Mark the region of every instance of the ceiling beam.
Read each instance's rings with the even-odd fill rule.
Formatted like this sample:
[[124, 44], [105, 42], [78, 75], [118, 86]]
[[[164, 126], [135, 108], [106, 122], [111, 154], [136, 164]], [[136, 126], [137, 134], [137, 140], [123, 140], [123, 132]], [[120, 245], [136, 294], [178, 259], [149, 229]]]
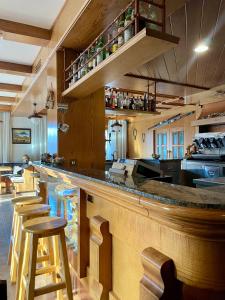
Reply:
[[18, 42], [26, 43], [39, 46], [46, 46], [50, 40], [51, 38], [52, 31], [50, 30], [38, 27], [20, 23], [2, 19], [0, 19], [0, 29], [3, 33], [3, 38], [7, 40], [12, 40]]
[[202, 86], [194, 85], [186, 83], [179, 82], [167, 80], [166, 79], [156, 78], [146, 76], [138, 75], [130, 73], [129, 73], [125, 75], [125, 76], [138, 79], [153, 81], [153, 82], [169, 84], [181, 86], [191, 88], [206, 90], [211, 90], [209, 89], [211, 88]]
[[16, 98], [12, 97], [8, 97], [0, 96], [0, 102], [15, 103], [16, 102]]
[[8, 105], [0, 105], [0, 112], [11, 112], [12, 111], [12, 107]]
[[22, 86], [20, 85], [12, 84], [0, 83], [0, 89], [1, 91], [14, 92], [21, 92], [22, 90]]
[[32, 66], [28, 65], [19, 64], [15, 63], [0, 61], [0, 72], [2, 73], [6, 73], [16, 75], [28, 75], [32, 74]]

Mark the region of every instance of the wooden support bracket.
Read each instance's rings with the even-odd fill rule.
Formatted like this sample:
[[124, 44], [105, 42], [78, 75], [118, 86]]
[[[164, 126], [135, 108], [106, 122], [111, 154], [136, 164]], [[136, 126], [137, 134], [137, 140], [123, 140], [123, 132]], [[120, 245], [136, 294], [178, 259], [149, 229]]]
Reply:
[[175, 267], [173, 261], [168, 257], [153, 248], [146, 248], [142, 253], [141, 257], [144, 270], [144, 275], [140, 282], [140, 300], [177, 300], [181, 299], [181, 284], [175, 277]]
[[90, 288], [92, 297], [96, 300], [109, 300], [109, 293], [112, 289], [112, 237], [109, 231], [109, 222], [100, 216], [96, 216], [91, 219], [90, 226], [91, 230], [90, 241], [90, 274], [92, 279]]

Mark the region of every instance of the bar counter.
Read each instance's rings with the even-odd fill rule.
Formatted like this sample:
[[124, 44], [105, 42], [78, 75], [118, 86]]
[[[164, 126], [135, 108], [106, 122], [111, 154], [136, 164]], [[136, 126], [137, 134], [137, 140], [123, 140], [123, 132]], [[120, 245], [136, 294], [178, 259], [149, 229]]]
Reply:
[[79, 171], [74, 168], [57, 167], [36, 162], [34, 166], [42, 175], [42, 179], [52, 176], [80, 188], [78, 248], [76, 272], [88, 289], [93, 299], [127, 300], [168, 299], [205, 299], [225, 299], [225, 198], [222, 193], [208, 190], [190, 188], [142, 178], [129, 178], [124, 182], [110, 176], [107, 172], [91, 170], [85, 170]]

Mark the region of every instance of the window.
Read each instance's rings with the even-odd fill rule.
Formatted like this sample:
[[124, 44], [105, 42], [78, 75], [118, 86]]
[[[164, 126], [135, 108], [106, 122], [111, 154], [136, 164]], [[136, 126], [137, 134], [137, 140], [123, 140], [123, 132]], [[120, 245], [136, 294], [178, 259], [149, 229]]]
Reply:
[[172, 158], [177, 159], [182, 159], [184, 156], [184, 131], [173, 131], [172, 134]]
[[159, 154], [161, 159], [167, 159], [167, 133], [165, 132], [161, 133], [158, 133], [157, 136], [157, 141], [156, 145], [157, 149], [156, 148], [156, 153]]
[[173, 129], [168, 129], [165, 131], [161, 131], [157, 133], [156, 134], [156, 153], [159, 154], [161, 159], [182, 159], [184, 156], [184, 132], [183, 128], [171, 128]]

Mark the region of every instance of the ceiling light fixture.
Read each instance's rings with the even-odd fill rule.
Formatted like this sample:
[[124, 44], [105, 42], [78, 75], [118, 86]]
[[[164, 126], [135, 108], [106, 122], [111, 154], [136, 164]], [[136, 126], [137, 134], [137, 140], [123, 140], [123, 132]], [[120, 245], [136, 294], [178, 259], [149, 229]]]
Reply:
[[194, 47], [194, 50], [196, 53], [201, 53], [206, 52], [209, 48], [206, 44], [202, 43], [203, 44], [199, 44], [195, 49]]

